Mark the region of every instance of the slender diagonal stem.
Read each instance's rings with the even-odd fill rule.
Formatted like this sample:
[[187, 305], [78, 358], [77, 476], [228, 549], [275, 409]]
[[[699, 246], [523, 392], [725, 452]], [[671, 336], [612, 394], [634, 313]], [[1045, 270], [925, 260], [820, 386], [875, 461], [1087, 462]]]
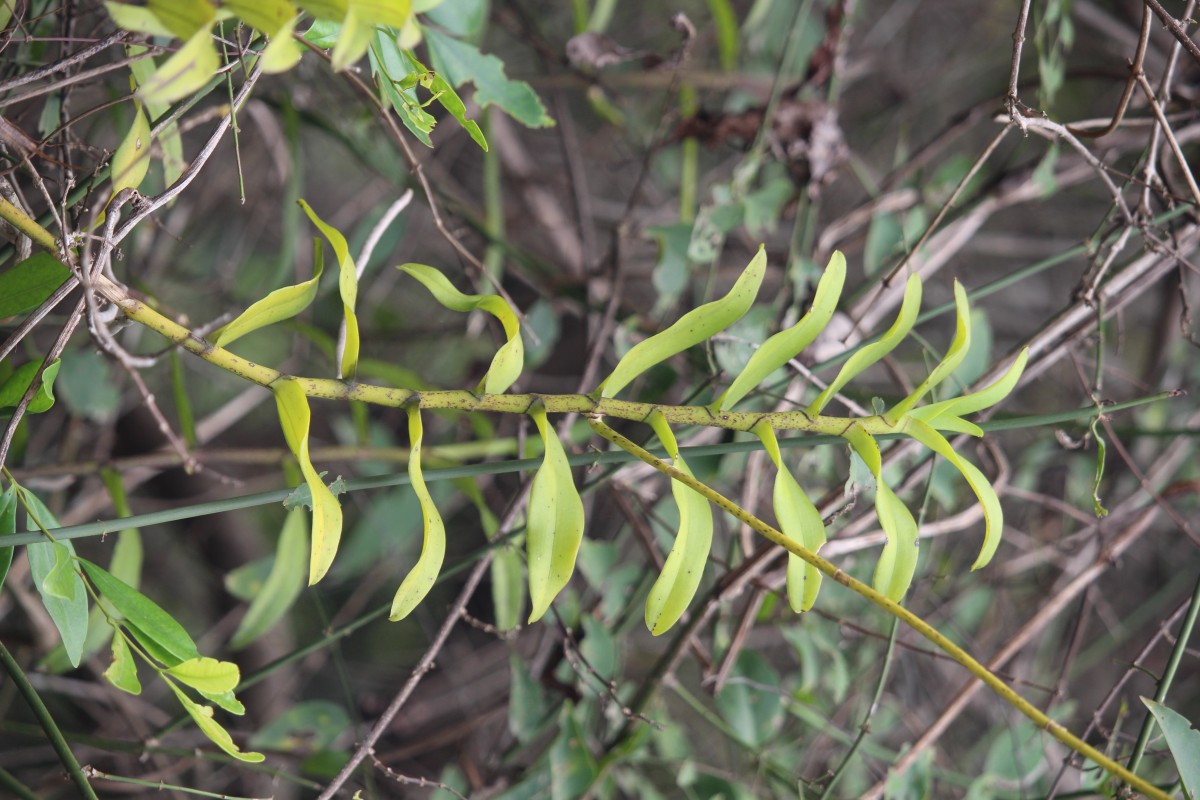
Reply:
[[36, 717], [52, 747], [78, 789], [81, 796], [87, 800], [98, 800], [80, 765], [47, 708], [15, 659], [2, 642], [0, 642], [0, 664], [13, 681], [18, 691], [26, 701]]
[[795, 542], [781, 532], [743, 509], [725, 496], [655, 456], [609, 427], [597, 415], [589, 415], [589, 423], [597, 434], [671, 478], [684, 484], [756, 531], [770, 541], [802, 559], [836, 582], [850, 589], [915, 630], [964, 667], [996, 694], [1060, 742], [1098, 765], [1110, 774], [1154, 800], [1170, 800], [1170, 795], [1154, 786], [1078, 738], [1027, 701], [1001, 679], [923, 619], [869, 586], [849, 576], [833, 564]]

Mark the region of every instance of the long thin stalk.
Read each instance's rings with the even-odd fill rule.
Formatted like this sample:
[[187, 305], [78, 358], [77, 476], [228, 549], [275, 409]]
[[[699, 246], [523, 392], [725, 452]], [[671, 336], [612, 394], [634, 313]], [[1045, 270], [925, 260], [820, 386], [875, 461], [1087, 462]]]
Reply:
[[1149, 783], [1070, 733], [1067, 729], [1044, 714], [964, 650], [956, 645], [928, 622], [869, 586], [848, 575], [832, 563], [808, 550], [713, 489], [655, 456], [609, 427], [599, 417], [592, 415], [588, 421], [597, 434], [676, 481], [684, 484], [756, 531], [770, 541], [802, 559], [836, 582], [850, 589], [915, 630], [964, 667], [1002, 699], [1060, 742], [1098, 765], [1110, 774], [1154, 800], [1170, 800], [1170, 795]]
[[15, 659], [1, 641], [0, 643], [0, 663], [33, 712], [52, 747], [78, 789], [81, 796], [87, 800], [98, 800], [80, 765], [47, 708]]

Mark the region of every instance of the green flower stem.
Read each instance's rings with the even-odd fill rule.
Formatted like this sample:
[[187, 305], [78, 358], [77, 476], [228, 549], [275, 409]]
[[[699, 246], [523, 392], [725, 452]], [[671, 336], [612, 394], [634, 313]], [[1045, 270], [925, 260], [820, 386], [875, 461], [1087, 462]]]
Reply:
[[0, 641], [0, 663], [32, 710], [47, 738], [81, 794], [87, 800], [98, 800], [81, 767], [48, 710], [22, 670], [7, 648]]
[[1157, 800], [1170, 800], [1171, 796], [1139, 777], [1072, 734], [1064, 727], [1040, 711], [964, 650], [956, 645], [923, 619], [869, 586], [849, 576], [833, 564], [806, 549], [718, 492], [653, 455], [606, 425], [597, 415], [591, 415], [588, 421], [597, 434], [671, 478], [688, 486], [775, 544], [798, 556], [838, 583], [850, 589], [911, 627], [965, 668], [1004, 700], [1060, 742], [1148, 797]]

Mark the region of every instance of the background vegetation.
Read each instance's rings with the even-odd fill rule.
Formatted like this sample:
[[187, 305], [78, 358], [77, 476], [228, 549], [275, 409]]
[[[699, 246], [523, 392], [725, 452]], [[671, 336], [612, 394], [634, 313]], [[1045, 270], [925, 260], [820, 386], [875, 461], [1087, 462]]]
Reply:
[[[1188, 768], [1152, 729], [1142, 695], [1200, 720], [1200, 671], [1187, 642], [1199, 603], [1196, 503], [1195, 320], [1197, 93], [1200, 53], [1187, 35], [1195, 3], [1084, 2], [1007, 3], [779, 1], [413, 3], [425, 28], [412, 66], [379, 49], [349, 62], [323, 2], [295, 27], [305, 54], [293, 68], [260, 77], [249, 56], [263, 41], [233, 15], [213, 30], [221, 71], [178, 97], [157, 95], [137, 64], [164, 63], [188, 37], [122, 32], [102, 3], [0, 0], [0, 195], [76, 245], [104, 248], [101, 212], [116, 183], [156, 199], [182, 175], [192, 182], [154, 213], [128, 192], [109, 211], [138, 222], [113, 253], [113, 275], [163, 314], [207, 335], [268, 292], [312, 277], [314, 227], [298, 200], [347, 237], [360, 266], [361, 380], [398, 387], [474, 388], [497, 347], [499, 325], [443, 310], [394, 264], [434, 264], [466, 291], [506, 293], [523, 313], [527, 368], [516, 389], [549, 393], [589, 392], [632, 344], [728, 289], [762, 241], [770, 263], [762, 304], [712, 343], [653, 369], [632, 388], [641, 400], [707, 403], [770, 334], [797, 318], [834, 249], [850, 263], [846, 294], [829, 333], [754, 401], [761, 410], [796, 407], [847, 348], [891, 324], [906, 273], [925, 277], [927, 314], [915, 339], [845, 391], [849, 414], [904, 397], [937, 360], [953, 332], [952, 278], [972, 294], [974, 348], [954, 380], [970, 386], [1027, 345], [1031, 364], [979, 443], [962, 445], [992, 480], [1006, 508], [1004, 542], [990, 567], [969, 573], [982, 536], [982, 512], [955, 472], [898, 443], [886, 473], [923, 522], [920, 571], [904, 602], [1088, 742], [1170, 791]], [[69, 527], [80, 555], [122, 574], [178, 620], [205, 654], [240, 665], [245, 716], [217, 715], [240, 746], [268, 756], [249, 765], [216, 750], [158, 682], [134, 697], [101, 680], [113, 657], [103, 641], [73, 670], [19, 546], [0, 595], [6, 679], [0, 686], [0, 794], [52, 798], [82, 791], [27, 699], [40, 697], [99, 796], [316, 797], [356, 752], [367, 758], [338, 792], [373, 797], [1113, 797], [1119, 790], [889, 615], [829, 582], [812, 612], [795, 616], [783, 596], [784, 553], [718, 514], [713, 555], [688, 620], [657, 639], [645, 630], [642, 607], [677, 524], [668, 481], [637, 462], [600, 463], [587, 425], [564, 428], [588, 516], [576, 577], [542, 622], [526, 626], [520, 527], [538, 436], [523, 415], [425, 414], [425, 471], [448, 532], [447, 565], [431, 595], [403, 622], [386, 622], [391, 595], [420, 552], [421, 510], [405, 476], [410, 431], [402, 410], [314, 400], [311, 451], [318, 468], [350, 481], [343, 546], [326, 580], [304, 590], [306, 515], [280, 504], [299, 479], [269, 392], [210, 366], [136, 324], [112, 331], [122, 359], [85, 322], [64, 345], [50, 410], [13, 414], [5, 467]], [[881, 541], [870, 477], [842, 446], [789, 446], [784, 456], [831, 524], [824, 556], [868, 579]], [[240, 355], [291, 373], [334, 376], [343, 304], [329, 275], [304, 314], [238, 341]], [[770, 459], [751, 438], [706, 428], [677, 430], [696, 476], [770, 519]], [[12, 414], [27, 384], [8, 380], [26, 363], [38, 363], [83, 312], [74, 293], [42, 318], [7, 305], [0, 396]], [[138, 136], [140, 113], [154, 129], [147, 177], [129, 182], [118, 150]], [[31, 255], [29, 240], [6, 227], [0, 281]], [[449, 86], [402, 83], [428, 64], [466, 103], [457, 120]], [[113, 535], [135, 513], [140, 534]]]

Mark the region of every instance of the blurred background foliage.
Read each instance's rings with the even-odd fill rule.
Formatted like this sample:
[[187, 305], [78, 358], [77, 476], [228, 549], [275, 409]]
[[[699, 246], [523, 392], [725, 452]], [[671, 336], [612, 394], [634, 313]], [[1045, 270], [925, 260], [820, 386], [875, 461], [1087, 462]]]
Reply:
[[[378, 96], [397, 131], [419, 117], [378, 73], [379, 49], [343, 74], [310, 50], [293, 70], [262, 80], [194, 184], [123, 243], [116, 274], [170, 316], [207, 330], [274, 289], [312, 276], [312, 229], [296, 203], [303, 197], [359, 251], [388, 208], [410, 187], [416, 198], [384, 229], [361, 278], [362, 380], [404, 387], [473, 387], [496, 349], [498, 327], [436, 307], [394, 264], [431, 263], [474, 292], [501, 285], [523, 311], [528, 360], [520, 391], [575, 393], [593, 352], [607, 369], [638, 339], [728, 288], [762, 241], [771, 262], [762, 304], [712, 344], [654, 369], [633, 387], [639, 399], [685, 404], [741, 368], [758, 342], [798, 318], [831, 251], [844, 250], [852, 269], [836, 328], [749, 407], [791, 408], [846, 347], [888, 326], [899, 299], [891, 276], [918, 269], [926, 278], [927, 309], [949, 303], [955, 276], [973, 295], [975, 348], [953, 380], [967, 386], [1026, 342], [1036, 349], [1026, 378], [996, 419], [1029, 418], [969, 449], [1005, 500], [1006, 539], [989, 569], [967, 573], [983, 531], [978, 508], [955, 472], [906, 456], [887, 468], [924, 525], [920, 573], [905, 603], [1009, 679], [1035, 704], [1115, 757], [1128, 758], [1188, 610], [1199, 575], [1194, 404], [1182, 396], [1109, 417], [1058, 422], [1043, 415], [1195, 387], [1196, 200], [1187, 185], [1197, 137], [1200, 66], [1157, 22], [1150, 30], [1143, 66], [1185, 160], [1175, 158], [1139, 88], [1120, 127], [1094, 140], [1033, 124], [1105, 122], [1121, 99], [1144, 8], [1131, 0], [1053, 0], [1033, 6], [1016, 90], [1028, 130], [1011, 123], [1005, 104], [1018, 3], [848, 0], [510, 1], [446, 0], [421, 16], [429, 32], [413, 53], [456, 86], [489, 149], [435, 103], [429, 148], [404, 131], [412, 162], [369, 96]], [[257, 631], [242, 622], [277, 560], [296, 556], [279, 503], [226, 512], [223, 499], [296, 484], [269, 395], [184, 354], [168, 354], [143, 376], [200, 467], [183, 471], [128, 377], [78, 334], [64, 354], [54, 410], [22, 422], [7, 464], [67, 525], [125, 515], [110, 488], [120, 482], [133, 513], [194, 506], [193, 519], [145, 527], [141, 585], [213, 653], [241, 664], [248, 712], [230, 730], [269, 759], [255, 768], [215, 756], [154, 692], [129, 698], [101, 682], [106, 650], [68, 671], [18, 558], [0, 597], [0, 630], [83, 762], [112, 777], [95, 783], [103, 796], [159, 796], [159, 782], [233, 796], [311, 797], [331, 779], [413, 671], [460, 595], [466, 610], [347, 793], [362, 787], [364, 797], [775, 797], [1006, 798], [1113, 796], [1103, 777], [987, 694], [953, 705], [967, 674], [858, 597], [829, 585], [811, 613], [793, 616], [782, 597], [783, 559], [723, 516], [692, 623], [655, 639], [644, 629], [642, 605], [675, 529], [668, 483], [641, 466], [579, 468], [589, 519], [577, 575], [544, 623], [523, 627], [520, 535], [501, 540], [478, 591], [461, 591], [530, 473], [504, 466], [430, 484], [449, 531], [448, 568], [428, 600], [404, 623], [383, 621], [391, 593], [420, 551], [420, 510], [407, 486], [345, 493], [348, 528], [330, 577], [315, 589], [284, 591]], [[56, 205], [82, 223], [103, 195], [91, 180], [135, 118], [119, 42], [29, 84], [15, 81], [115, 33], [102, 3], [8, 0], [0, 80], [5, 192], [48, 213], [23, 164], [22, 134], [39, 145], [30, 157]], [[788, 449], [797, 479], [834, 520], [826, 553], [857, 578], [869, 576], [878, 542], [869, 475], [838, 446]], [[408, 433], [402, 411], [315, 402], [313, 456], [330, 479], [403, 474]], [[341, 303], [328, 280], [308, 313], [238, 342], [244, 356], [297, 374], [332, 375]], [[426, 469], [533, 456], [529, 420], [446, 413], [426, 417]], [[8, 791], [49, 798], [74, 792], [13, 689], [0, 683], [0, 768]], [[768, 515], [767, 458], [721, 431], [680, 431], [696, 476]], [[847, 390], [859, 408], [905, 396], [950, 339], [953, 315], [935, 313], [919, 328], [923, 338]], [[244, 76], [236, 65], [225, 83], [178, 116], [185, 160], [194, 156]], [[1200, 719], [1200, 675], [1192, 646], [1165, 702], [1190, 720]], [[1177, 774], [1162, 739], [1153, 739], [1139, 773], [1167, 785]], [[77, 541], [81, 555], [108, 564], [115, 536]], [[162, 343], [133, 325], [120, 335], [130, 351], [155, 352]], [[451, 66], [456, 42], [500, 58]], [[578, 424], [565, 433], [573, 452], [589, 453], [589, 431]], [[54, 331], [28, 338], [18, 354], [32, 360]], [[158, 151], [142, 194], [163, 191]], [[221, 44], [230, 58], [247, 33], [228, 27]]]

